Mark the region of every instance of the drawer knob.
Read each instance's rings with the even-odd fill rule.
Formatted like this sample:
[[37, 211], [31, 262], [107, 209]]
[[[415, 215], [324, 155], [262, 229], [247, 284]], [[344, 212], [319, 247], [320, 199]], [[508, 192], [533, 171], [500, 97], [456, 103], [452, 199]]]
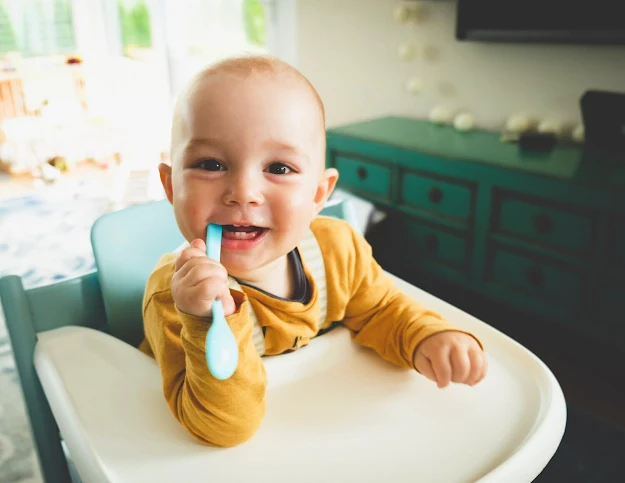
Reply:
[[439, 247], [439, 241], [437, 235], [433, 233], [429, 233], [425, 238], [425, 245], [427, 250], [431, 253], [436, 253]]
[[541, 214], [534, 217], [534, 228], [537, 233], [544, 235], [549, 233], [553, 229], [554, 223], [551, 217], [545, 214]]
[[437, 204], [441, 202], [443, 198], [443, 193], [441, 189], [437, 187], [432, 187], [428, 193], [428, 197], [431, 203]]
[[526, 279], [529, 284], [535, 287], [541, 286], [544, 282], [544, 274], [541, 268], [533, 266], [535, 267], [530, 267], [526, 269], [525, 274]]
[[364, 180], [367, 178], [368, 174], [366, 169], [362, 167], [359, 167], [357, 170], [357, 175], [360, 180]]

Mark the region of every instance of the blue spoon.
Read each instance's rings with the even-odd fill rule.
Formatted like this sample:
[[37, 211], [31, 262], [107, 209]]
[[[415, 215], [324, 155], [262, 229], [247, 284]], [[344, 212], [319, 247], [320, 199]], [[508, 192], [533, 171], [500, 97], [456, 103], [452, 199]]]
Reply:
[[[212, 323], [207, 333], [206, 342], [206, 357], [208, 368], [212, 375], [219, 380], [225, 380], [232, 376], [236, 369], [238, 362], [238, 348], [236, 340], [225, 318], [223, 306], [221, 300], [216, 300], [212, 306]], [[220, 260], [222, 232], [222, 226], [214, 224], [209, 224], [207, 228], [206, 238], [207, 254], [208, 258], [218, 261]]]

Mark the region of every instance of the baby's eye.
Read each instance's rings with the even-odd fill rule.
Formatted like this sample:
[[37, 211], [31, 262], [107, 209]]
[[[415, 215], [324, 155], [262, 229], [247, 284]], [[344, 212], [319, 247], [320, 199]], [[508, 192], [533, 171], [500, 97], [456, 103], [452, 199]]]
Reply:
[[268, 172], [272, 174], [280, 175], [284, 175], [289, 173], [292, 171], [289, 167], [282, 163], [272, 163], [267, 169]]
[[200, 161], [197, 165], [198, 168], [209, 171], [226, 171], [225, 166], [219, 161], [215, 159], [207, 159]]

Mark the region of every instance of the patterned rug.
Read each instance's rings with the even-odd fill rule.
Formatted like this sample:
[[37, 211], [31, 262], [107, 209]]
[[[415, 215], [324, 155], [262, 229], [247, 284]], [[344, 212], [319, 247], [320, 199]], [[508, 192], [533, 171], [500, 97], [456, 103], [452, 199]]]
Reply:
[[[10, 274], [16, 274], [22, 277], [25, 286], [29, 288], [65, 279], [91, 271], [95, 268], [90, 242], [90, 227], [100, 215], [114, 208], [110, 200], [101, 198], [91, 199], [84, 197], [77, 198], [68, 193], [60, 197], [57, 192], [53, 197], [43, 194], [0, 201], [0, 277]], [[28, 421], [3, 314], [0, 309], [0, 483], [42, 483]]]

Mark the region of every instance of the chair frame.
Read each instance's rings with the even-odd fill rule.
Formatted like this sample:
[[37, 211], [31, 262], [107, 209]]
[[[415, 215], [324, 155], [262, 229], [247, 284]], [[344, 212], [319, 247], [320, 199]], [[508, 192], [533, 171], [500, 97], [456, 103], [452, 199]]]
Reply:
[[[33, 361], [38, 332], [44, 331], [64, 326], [81, 326], [107, 331], [104, 308], [97, 271], [93, 271], [83, 275], [46, 286], [25, 289], [19, 276], [11, 275], [0, 278], [0, 295], [15, 359], [16, 366], [21, 384], [43, 478], [46, 483], [64, 483], [71, 482], [69, 466], [62, 445], [59, 430], [36, 372]], [[53, 324], [52, 321], [61, 321]]]

